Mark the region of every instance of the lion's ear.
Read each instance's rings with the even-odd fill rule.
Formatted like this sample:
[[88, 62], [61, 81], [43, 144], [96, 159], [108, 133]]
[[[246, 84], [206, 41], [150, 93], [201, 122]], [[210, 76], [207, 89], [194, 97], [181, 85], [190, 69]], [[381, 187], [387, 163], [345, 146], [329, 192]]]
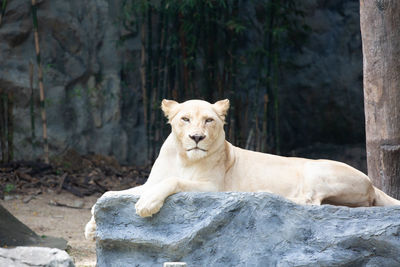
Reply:
[[218, 115], [219, 116], [224, 120], [227, 114], [230, 104], [229, 100], [227, 99], [222, 100], [218, 101], [213, 104], [214, 108]]
[[179, 103], [173, 100], [162, 99], [161, 108], [163, 110], [164, 114], [170, 122], [176, 114], [177, 114], [178, 110]]

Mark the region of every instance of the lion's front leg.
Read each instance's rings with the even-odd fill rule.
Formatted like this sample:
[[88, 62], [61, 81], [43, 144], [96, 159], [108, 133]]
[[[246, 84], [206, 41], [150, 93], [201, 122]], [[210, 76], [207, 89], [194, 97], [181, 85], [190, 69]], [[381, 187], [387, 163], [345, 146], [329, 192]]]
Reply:
[[177, 192], [177, 188], [178, 180], [170, 178], [160, 182], [154, 185], [143, 193], [138, 201], [135, 206], [137, 214], [142, 217], [147, 217], [151, 216], [159, 211], [167, 197]]
[[137, 214], [142, 217], [147, 217], [151, 216], [159, 211], [163, 205], [166, 198], [171, 195], [180, 192], [185, 192], [192, 191], [205, 192], [218, 191], [218, 187], [214, 183], [205, 181], [191, 181], [183, 179], [168, 178], [154, 185], [142, 194], [135, 206]]

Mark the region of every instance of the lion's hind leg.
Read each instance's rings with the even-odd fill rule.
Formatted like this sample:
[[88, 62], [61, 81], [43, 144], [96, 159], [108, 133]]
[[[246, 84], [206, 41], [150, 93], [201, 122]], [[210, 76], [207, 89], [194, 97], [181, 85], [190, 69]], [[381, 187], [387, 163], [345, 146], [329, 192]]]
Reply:
[[374, 197], [374, 193], [372, 184], [366, 175], [346, 164], [338, 162], [325, 160], [318, 160], [309, 163], [305, 169], [305, 186], [311, 194], [312, 201], [318, 201], [322, 204], [328, 204], [355, 207], [367, 207], [373, 205]]
[[357, 201], [346, 201], [342, 200], [345, 198], [341, 197], [331, 197], [323, 200], [322, 202], [323, 206], [325, 204], [336, 205], [352, 207], [369, 207], [373, 206], [373, 200], [367, 199], [361, 199]]
[[93, 211], [95, 206], [93, 206], [91, 211], [92, 215], [90, 221], [86, 224], [85, 229], [85, 238], [88, 240], [94, 241], [96, 237], [96, 223], [93, 215]]

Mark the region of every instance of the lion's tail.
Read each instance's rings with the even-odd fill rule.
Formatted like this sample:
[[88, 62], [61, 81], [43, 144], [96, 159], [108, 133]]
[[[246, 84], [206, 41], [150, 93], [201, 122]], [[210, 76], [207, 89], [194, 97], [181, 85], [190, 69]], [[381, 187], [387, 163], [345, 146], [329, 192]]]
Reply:
[[396, 199], [389, 196], [378, 188], [374, 187], [375, 193], [375, 197], [373, 202], [373, 206], [389, 206], [400, 205], [400, 201]]

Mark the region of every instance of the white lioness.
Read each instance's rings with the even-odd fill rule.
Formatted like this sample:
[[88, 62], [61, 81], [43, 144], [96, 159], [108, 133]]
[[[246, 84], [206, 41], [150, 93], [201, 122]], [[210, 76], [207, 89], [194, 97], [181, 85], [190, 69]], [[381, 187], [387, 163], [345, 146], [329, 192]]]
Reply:
[[[281, 195], [299, 204], [311, 204], [318, 205], [325, 203], [355, 207], [362, 206], [373, 206], [400, 205], [400, 201], [390, 197], [372, 185], [370, 179], [363, 173], [343, 163], [327, 160], [312, 160], [300, 158], [284, 157], [245, 150], [234, 146], [225, 140], [224, 120], [229, 108], [229, 100], [218, 101], [214, 104], [199, 100], [192, 100], [182, 103], [169, 100], [162, 100], [162, 108], [172, 128], [172, 132], [162, 146], [159, 155], [152, 168], [149, 178], [144, 185], [122, 191], [110, 191], [105, 194], [126, 194], [141, 195], [135, 206], [137, 214], [143, 217], [151, 216], [159, 211], [167, 197], [175, 193], [185, 191], [226, 191], [269, 192]], [[85, 234], [87, 238], [94, 238], [96, 226], [93, 216], [90, 222], [86, 225]]]

